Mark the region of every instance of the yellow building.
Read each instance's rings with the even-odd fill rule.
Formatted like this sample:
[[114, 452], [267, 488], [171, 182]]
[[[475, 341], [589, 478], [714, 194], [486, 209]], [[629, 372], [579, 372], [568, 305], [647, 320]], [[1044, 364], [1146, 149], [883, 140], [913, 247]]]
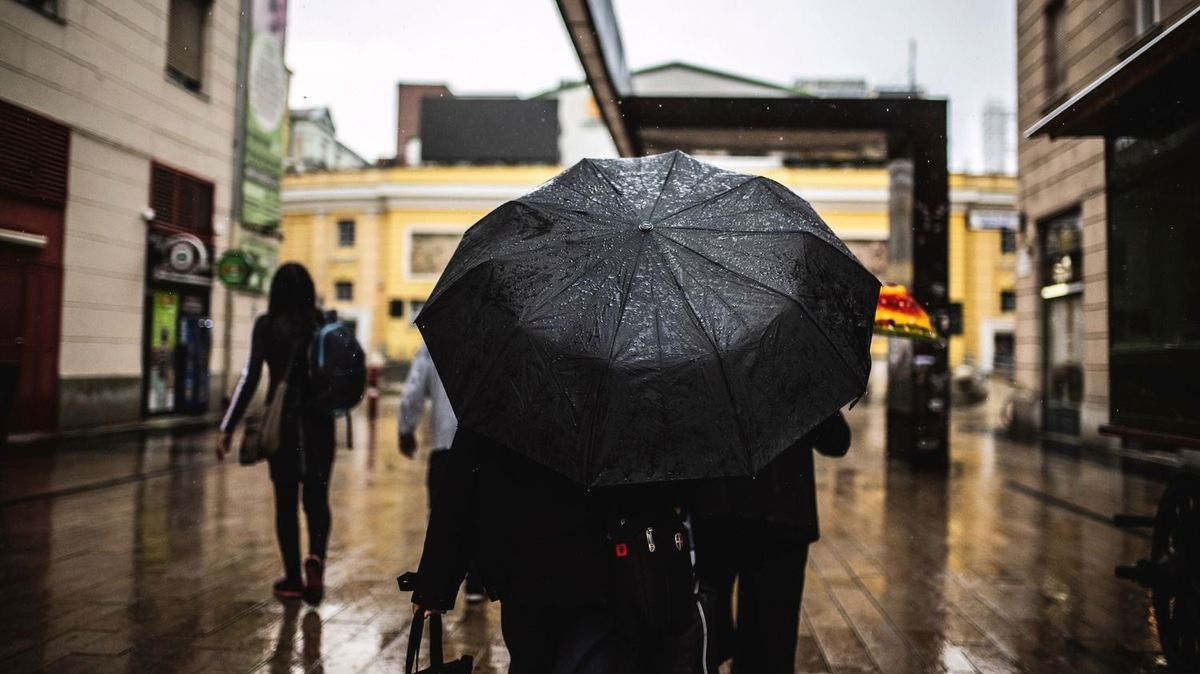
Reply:
[[[560, 172], [558, 166], [420, 166], [287, 176], [283, 184], [284, 236], [280, 259], [300, 261], [311, 269], [319, 297], [345, 320], [353, 322], [368, 352], [393, 360], [408, 360], [421, 340], [412, 323], [463, 232], [492, 209], [527, 192]], [[951, 363], [956, 366], [966, 358], [989, 369], [997, 354], [1011, 353], [1011, 315], [1002, 308], [1001, 292], [1012, 291], [1012, 253], [1001, 253], [1003, 234], [984, 228], [1010, 225], [1016, 180], [1006, 177], [954, 175], [951, 180], [951, 301], [963, 303], [964, 332], [951, 340]], [[735, 170], [760, 174], [781, 182], [807, 199], [866, 266], [881, 277], [887, 267], [888, 213], [888, 175], [884, 169], [822, 169], [773, 167], [749, 160], [724, 160]], [[878, 340], [874, 354], [882, 359], [886, 348], [884, 340]]]

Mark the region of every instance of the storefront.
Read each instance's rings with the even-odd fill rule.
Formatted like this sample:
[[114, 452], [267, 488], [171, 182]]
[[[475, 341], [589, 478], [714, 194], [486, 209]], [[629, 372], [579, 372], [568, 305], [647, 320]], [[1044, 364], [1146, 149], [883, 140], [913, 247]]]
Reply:
[[1044, 431], [1051, 436], [1078, 436], [1080, 432], [1080, 416], [1083, 394], [1084, 365], [1082, 239], [1080, 211], [1074, 209], [1041, 222], [1039, 228], [1041, 247], [1041, 292], [1044, 342], [1043, 347], [1043, 407]]
[[1194, 120], [1159, 135], [1114, 137], [1107, 140], [1107, 166], [1109, 282], [1110, 387], [1112, 424], [1159, 431], [1200, 438], [1200, 269], [1200, 120]]
[[[1104, 256], [1095, 256], [1096, 238], [1084, 251], [1078, 213], [1066, 213], [1041, 223], [1045, 361], [1044, 428], [1049, 432], [1070, 432], [1073, 408], [1089, 374], [1107, 372], [1108, 423], [1100, 424], [1101, 433], [1161, 446], [1200, 446], [1200, 206], [1200, 93], [1195, 74], [1200, 72], [1200, 5], [1146, 36], [1144, 43], [1118, 64], [1030, 128], [1026, 136], [1104, 138]], [[1080, 260], [1089, 254], [1106, 262], [1106, 282], [1094, 291], [1107, 293], [1106, 321], [1087, 321], [1073, 299], [1083, 288]], [[1107, 329], [1107, 352], [1096, 353], [1079, 348], [1086, 320], [1091, 331]]]
[[153, 218], [148, 229], [143, 374], [143, 414], [150, 415], [177, 413], [204, 413], [209, 409], [209, 373], [213, 322], [210, 316], [211, 289], [213, 281], [212, 203], [213, 187], [211, 183], [155, 163], [152, 178]]

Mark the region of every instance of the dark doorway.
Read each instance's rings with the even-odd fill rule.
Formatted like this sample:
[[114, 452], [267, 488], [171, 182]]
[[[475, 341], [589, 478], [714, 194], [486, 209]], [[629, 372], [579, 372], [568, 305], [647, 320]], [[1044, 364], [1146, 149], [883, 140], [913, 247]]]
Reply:
[[0, 147], [6, 155], [0, 163], [0, 442], [6, 433], [54, 429], [57, 423], [58, 399], [58, 366], [62, 301], [64, 215], [70, 132], [66, 127], [0, 100]]

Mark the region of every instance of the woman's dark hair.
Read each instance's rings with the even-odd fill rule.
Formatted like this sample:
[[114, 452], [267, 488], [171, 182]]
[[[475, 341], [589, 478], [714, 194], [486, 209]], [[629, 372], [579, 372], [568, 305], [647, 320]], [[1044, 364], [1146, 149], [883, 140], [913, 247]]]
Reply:
[[301, 325], [313, 315], [316, 309], [315, 288], [311, 277], [304, 266], [298, 263], [287, 263], [277, 269], [272, 280], [269, 297], [268, 314], [274, 318], [283, 318], [297, 326]]

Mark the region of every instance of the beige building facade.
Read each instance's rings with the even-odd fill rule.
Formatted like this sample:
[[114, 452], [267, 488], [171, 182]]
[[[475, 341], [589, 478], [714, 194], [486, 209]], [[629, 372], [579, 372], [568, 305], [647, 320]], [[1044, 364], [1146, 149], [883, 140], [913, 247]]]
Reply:
[[[39, 431], [135, 420], [150, 414], [204, 411], [219, 404], [218, 386], [224, 354], [219, 336], [227, 319], [236, 322], [234, 347], [244, 351], [250, 316], [262, 302], [239, 297], [226, 317], [224, 290], [213, 281], [212, 262], [230, 243], [240, 2], [236, 0], [52, 0], [0, 3], [0, 100], [4, 111], [10, 160], [25, 166], [38, 166], [46, 181], [22, 186], [0, 179], [0, 264], [28, 279], [43, 273], [47, 284], [10, 286], [2, 299], [17, 318], [0, 337], [0, 361], [18, 365], [13, 431]], [[36, 139], [41, 133], [66, 139], [60, 156], [49, 156]], [[48, 200], [38, 195], [39, 185], [61, 185], [62, 197]]]
[[[1098, 446], [1113, 446], [1114, 441], [1100, 432], [1112, 420], [1110, 327], [1112, 319], [1110, 233], [1113, 222], [1104, 137], [1051, 137], [1020, 133], [1018, 142], [1019, 206], [1023, 216], [1016, 267], [1017, 308], [1015, 421], [1020, 429], [1039, 432], [1054, 440]], [[1018, 128], [1024, 133], [1148, 44], [1174, 21], [1196, 7], [1195, 0], [1018, 0]]]

